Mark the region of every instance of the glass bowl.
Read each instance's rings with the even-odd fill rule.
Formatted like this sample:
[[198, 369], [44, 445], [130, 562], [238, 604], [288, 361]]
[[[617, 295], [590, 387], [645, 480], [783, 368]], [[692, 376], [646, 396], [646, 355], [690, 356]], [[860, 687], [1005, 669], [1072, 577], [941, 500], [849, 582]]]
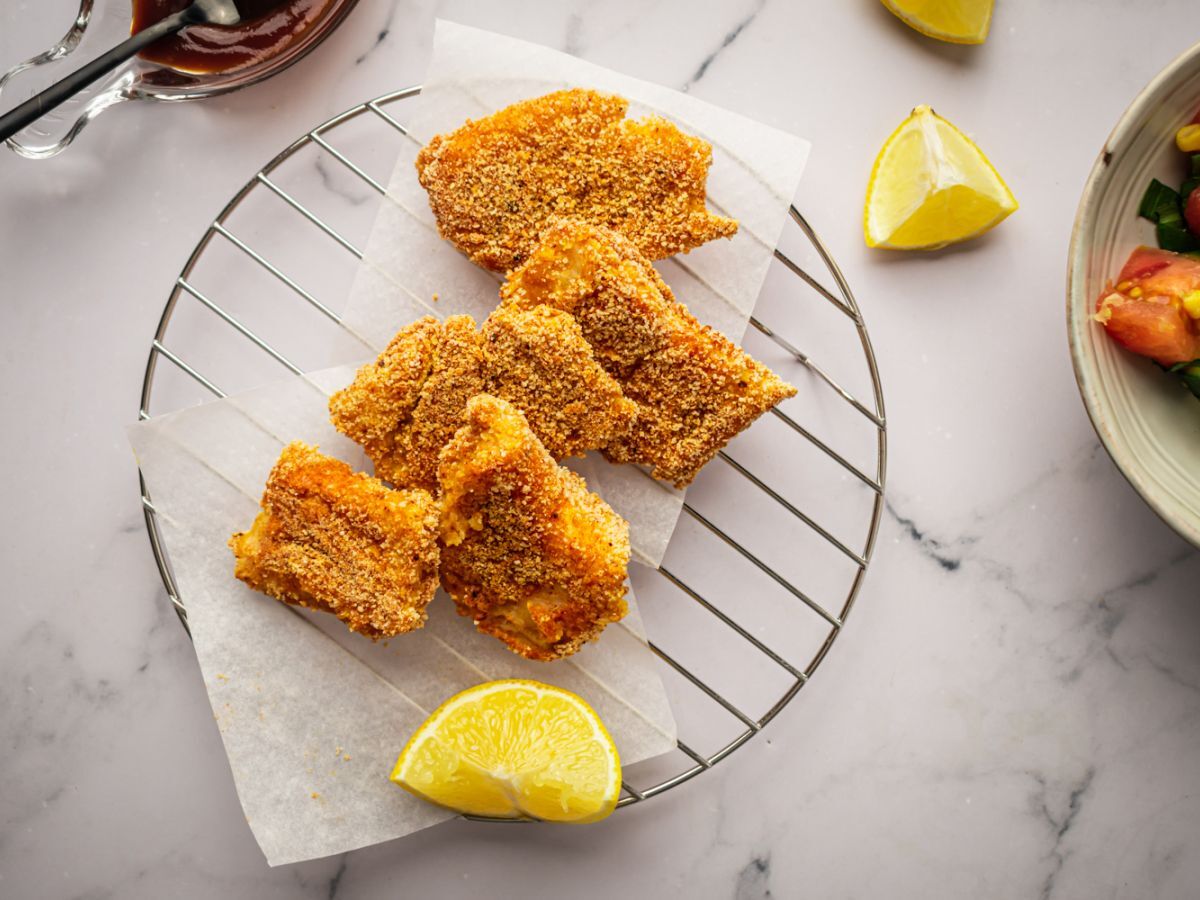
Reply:
[[1116, 126], [1099, 155], [1082, 195], [1070, 248], [1067, 312], [1070, 347], [1080, 392], [1096, 432], [1115, 463], [1148, 505], [1185, 538], [1200, 547], [1200, 404], [1176, 379], [1160, 370], [1154, 363], [1120, 348], [1092, 318], [1097, 298], [1138, 244], [1155, 245], [1154, 226], [1136, 216], [1139, 202], [1153, 176], [1171, 185], [1182, 181], [1184, 156], [1174, 147], [1175, 130], [1190, 121], [1200, 106], [1200, 47], [1198, 43], [1163, 70], [1135, 99]]
[[[174, 102], [199, 99], [243, 88], [286, 69], [315, 48], [351, 11], [358, 0], [333, 0], [324, 15], [284, 51], [257, 64], [227, 72], [190, 74], [136, 57], [47, 114], [7, 142], [10, 149], [24, 157], [35, 159], [52, 157], [67, 147], [90, 121], [110, 107], [129, 100], [152, 100]], [[63, 37], [47, 50], [13, 66], [0, 77], [0, 103], [5, 108], [14, 106], [128, 37], [132, 16], [131, 0], [80, 0], [78, 13]]]

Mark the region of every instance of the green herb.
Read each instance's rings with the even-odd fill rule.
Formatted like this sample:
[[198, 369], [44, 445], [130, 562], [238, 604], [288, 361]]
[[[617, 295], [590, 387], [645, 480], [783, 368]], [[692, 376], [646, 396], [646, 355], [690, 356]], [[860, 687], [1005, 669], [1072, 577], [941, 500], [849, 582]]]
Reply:
[[1190, 174], [1194, 177], [1200, 177], [1200, 154], [1194, 154], [1190, 156]]
[[1170, 367], [1169, 371], [1177, 374], [1185, 385], [1196, 397], [1200, 399], [1200, 358], [1190, 362], [1178, 364]]
[[1171, 188], [1156, 179], [1152, 179], [1151, 183], [1143, 197], [1138, 212], [1139, 216], [1157, 223], [1164, 211], [1174, 210], [1181, 215], [1181, 199], [1179, 194]]
[[1179, 253], [1200, 250], [1200, 244], [1179, 216], [1174, 218], [1160, 218], [1156, 228], [1158, 246], [1162, 249]]
[[1186, 202], [1196, 188], [1200, 186], [1200, 177], [1194, 176], [1183, 182], [1179, 192], [1183, 201]]
[[1183, 221], [1182, 211], [1178, 208], [1163, 208], [1157, 215], [1156, 222], [1161, 225], [1175, 225]]
[[1184, 219], [1182, 199], [1180, 194], [1156, 179], [1152, 179], [1139, 207], [1139, 215], [1155, 223], [1156, 227], [1158, 247], [1175, 252], [1186, 252], [1200, 250], [1200, 241], [1190, 232]]

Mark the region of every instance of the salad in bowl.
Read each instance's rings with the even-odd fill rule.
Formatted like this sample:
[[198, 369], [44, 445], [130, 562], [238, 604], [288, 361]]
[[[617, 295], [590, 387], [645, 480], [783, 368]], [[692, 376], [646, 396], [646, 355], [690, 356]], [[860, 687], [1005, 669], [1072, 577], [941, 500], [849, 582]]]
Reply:
[[1068, 335], [1078, 385], [1092, 424], [1115, 463], [1151, 508], [1188, 540], [1200, 546], [1200, 123], [1200, 44], [1170, 63], [1134, 100], [1105, 143], [1085, 187], [1072, 236], [1068, 278]]

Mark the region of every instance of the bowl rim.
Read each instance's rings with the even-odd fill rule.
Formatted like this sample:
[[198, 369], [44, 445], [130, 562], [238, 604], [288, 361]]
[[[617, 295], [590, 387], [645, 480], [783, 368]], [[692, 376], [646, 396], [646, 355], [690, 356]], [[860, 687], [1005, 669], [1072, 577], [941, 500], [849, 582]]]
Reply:
[[[1100, 188], [1109, 174], [1116, 152], [1134, 138], [1134, 123], [1153, 107], [1163, 86], [1182, 70], [1193, 65], [1200, 67], [1200, 41], [1181, 53], [1157, 74], [1136, 96], [1122, 114], [1106, 140], [1091, 170], [1083, 190], [1074, 221], [1068, 253], [1066, 304], [1067, 332], [1074, 376], [1089, 419], [1102, 445], [1121, 473], [1148, 506], [1168, 525], [1188, 541], [1200, 548], [1200, 515], [1191, 520], [1180, 517], [1177, 509], [1168, 506], [1158, 494], [1133, 454], [1116, 442], [1106, 420], [1106, 411], [1094, 380], [1089, 385], [1083, 350], [1084, 336], [1073, 312], [1080, 303], [1090, 308], [1090, 298], [1082, 295], [1086, 281], [1082, 245], [1084, 231], [1091, 225]], [[1090, 315], [1082, 321], [1090, 323]]]

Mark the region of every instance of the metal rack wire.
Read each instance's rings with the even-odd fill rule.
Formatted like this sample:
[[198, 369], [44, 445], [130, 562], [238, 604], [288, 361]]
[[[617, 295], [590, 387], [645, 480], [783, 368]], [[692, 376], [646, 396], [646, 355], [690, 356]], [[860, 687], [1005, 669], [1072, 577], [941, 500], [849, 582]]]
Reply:
[[[740, 641], [784, 674], [784, 686], [760, 714], [748, 713], [687, 663], [652, 639], [647, 645], [684, 689], [712, 702], [738, 729], [731, 739], [726, 735], [714, 750], [693, 748], [698, 741], [678, 739], [681, 768], [650, 785], [625, 784], [620, 806], [644, 801], [688, 780], [719, 763], [761, 731], [808, 682], [838, 637], [854, 604], [872, 557], [884, 502], [887, 440], [882, 388], [868, 331], [846, 280], [801, 212], [792, 206], [790, 218], [832, 280], [832, 288], [778, 248], [774, 257], [790, 277], [793, 290], [832, 305], [854, 327], [872, 391], [866, 401], [855, 396], [810, 356], [757, 317], [750, 320], [753, 329], [810, 372], [815, 386], [836, 398], [873, 432], [874, 470], [859, 465], [789, 413], [777, 407], [772, 413], [788, 435], [824, 456], [842, 476], [848, 491], [867, 492], [865, 521], [853, 546], [784, 494], [727, 448], [718, 457], [755, 495], [787, 514], [794, 528], [819, 538], [849, 565], [848, 583], [840, 605], [821, 603], [765, 558], [716, 522], [716, 516], [689, 499], [682, 508], [687, 519], [759, 575], [801, 604], [793, 607], [797, 626], [801, 617], [817, 616], [816, 648], [806, 663], [792, 662], [789, 655], [771, 646], [773, 638], [729, 610], [729, 597], [709, 598], [694, 586], [697, 578], [665, 563], [656, 570], [665, 585], [713, 619], [731, 640]], [[230, 224], [231, 215], [253, 196], [270, 195], [290, 213], [289, 227], [315, 229], [327, 239], [329, 251], [362, 259], [364, 251], [273, 177], [284, 163], [307, 150], [324, 154], [374, 194], [384, 196], [385, 186], [329, 140], [331, 133], [355, 120], [408, 135], [394, 111], [421, 90], [415, 86], [360, 104], [316, 127], [284, 149], [238, 191], [204, 233], [173, 286], [152, 341], [141, 392], [139, 418], [150, 419], [157, 373], [162, 360], [216, 398], [227, 396], [217, 377], [203, 372], [167, 336], [183, 302], [192, 302], [207, 310], [252, 347], [297, 376], [303, 370], [256, 330], [198, 286], [193, 276], [216, 240], [225, 243], [337, 328], [340, 315], [244, 237], [247, 232]], [[168, 598], [187, 629], [186, 600], [180, 596], [158, 526], [153, 502], [142, 481], [142, 502], [151, 545]], [[671, 544], [696, 540], [692, 533], [677, 534]], [[693, 702], [689, 693], [672, 697], [674, 705]]]

